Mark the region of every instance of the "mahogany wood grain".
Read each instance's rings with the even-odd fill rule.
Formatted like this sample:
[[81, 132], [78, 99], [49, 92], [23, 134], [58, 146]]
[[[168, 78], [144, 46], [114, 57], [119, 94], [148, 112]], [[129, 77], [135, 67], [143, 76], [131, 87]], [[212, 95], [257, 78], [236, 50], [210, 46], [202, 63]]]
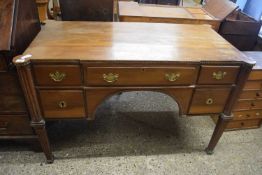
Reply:
[[227, 129], [228, 130], [244, 129], [248, 129], [259, 128], [261, 124], [262, 119], [253, 119], [249, 120], [239, 120], [241, 121], [236, 120], [232, 121], [229, 123], [228, 122]]
[[[35, 65], [33, 66], [33, 70], [34, 72], [36, 85], [41, 86], [80, 86], [82, 83], [82, 78], [81, 69], [79, 65]], [[56, 81], [51, 78], [50, 74], [54, 74], [57, 73], [63, 74], [66, 76], [60, 81]]]
[[31, 128], [29, 119], [27, 115], [0, 115], [0, 133], [1, 137], [3, 135], [15, 136], [13, 135], [32, 135], [33, 133], [33, 129]]
[[247, 110], [258, 109], [262, 109], [262, 100], [239, 100], [235, 105], [234, 110]]
[[[215, 113], [219, 113], [223, 112], [224, 107], [225, 107], [227, 100], [231, 91], [231, 88], [215, 88], [209, 89], [203, 88], [199, 89], [201, 88], [197, 89], [196, 89], [192, 99], [191, 106], [189, 112], [189, 114], [200, 114], [211, 113], [209, 114]], [[208, 104], [208, 99], [212, 100], [211, 104]]]
[[[187, 85], [194, 84], [196, 80], [198, 71], [198, 67], [184, 67], [179, 67], [141, 67], [92, 67], [86, 68], [86, 79], [87, 85], [93, 86], [97, 85], [98, 86], [102, 85], [105, 86], [127, 86], [148, 85], [156, 85], [154, 86], [165, 85], [169, 86], [178, 85]], [[114, 75], [118, 75], [118, 81], [111, 83], [106, 82], [103, 77], [104, 74], [108, 75], [109, 73], [113, 73]], [[171, 74], [178, 75], [177, 80], [173, 81], [169, 81], [166, 76], [166, 74], [171, 75]]]
[[262, 99], [262, 91], [260, 90], [243, 90], [241, 94], [240, 95], [239, 99], [248, 100]]
[[41, 106], [41, 108], [43, 113], [43, 117], [47, 119], [66, 118], [83, 118], [86, 116], [85, 114], [84, 99], [84, 95], [82, 91], [78, 90], [41, 90], [39, 91], [39, 95]]
[[245, 83], [244, 90], [262, 90], [262, 82], [260, 81], [248, 81]]
[[[234, 84], [238, 75], [240, 67], [238, 66], [223, 66], [225, 67], [219, 66], [202, 66], [200, 72], [200, 76], [198, 80], [198, 84]], [[220, 73], [218, 72], [225, 73], [226, 73], [224, 77], [221, 78], [223, 79], [218, 79], [214, 78], [214, 73]]]

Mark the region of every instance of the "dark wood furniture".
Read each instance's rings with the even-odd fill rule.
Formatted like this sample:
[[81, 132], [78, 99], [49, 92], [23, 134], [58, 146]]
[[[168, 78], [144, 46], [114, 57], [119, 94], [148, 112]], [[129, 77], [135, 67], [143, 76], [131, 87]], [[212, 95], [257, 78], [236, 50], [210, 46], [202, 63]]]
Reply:
[[59, 0], [60, 4], [61, 14], [62, 20], [67, 21], [113, 21], [114, 0]]
[[20, 86], [15, 67], [12, 63], [12, 58], [17, 55], [22, 53], [28, 46], [40, 30], [40, 26], [39, 19], [37, 13], [37, 9], [34, 0], [0, 0], [0, 47], [0, 139], [28, 139], [37, 138], [33, 130], [30, 125], [30, 119], [25, 103], [23, 94]]
[[144, 23], [117, 23], [85, 22], [57, 22], [49, 21], [30, 46], [21, 56], [17, 56], [13, 61], [16, 65], [22, 86], [32, 119], [32, 124], [40, 140], [48, 162], [53, 162], [53, 157], [45, 127], [45, 121], [52, 119], [80, 119], [95, 120], [95, 110], [101, 102], [114, 94], [125, 91], [142, 90], [163, 92], [171, 96], [178, 104], [181, 115], [220, 114], [219, 121], [216, 126], [212, 137], [206, 151], [208, 155], [212, 153], [227, 124], [232, 118], [233, 107], [246, 81], [254, 63], [227, 42], [208, 26]]
[[[226, 0], [220, 1], [217, 4], [217, 0], [212, 0], [202, 8], [198, 7], [181, 7], [164, 5], [138, 4], [137, 2], [127, 1], [119, 1], [118, 9], [118, 14], [120, 22], [152, 22], [165, 23], [188, 24], [206, 24], [211, 25], [214, 30], [218, 31], [221, 21], [229, 14], [236, 9], [237, 6], [233, 3]], [[219, 10], [215, 10], [214, 6], [220, 9]], [[221, 10], [226, 6], [225, 10]]]
[[237, 48], [242, 51], [252, 51], [254, 48], [256, 44], [261, 26], [262, 23], [254, 19], [239, 11], [236, 11], [229, 16], [222, 22], [219, 30], [219, 34], [221, 35], [228, 41]]

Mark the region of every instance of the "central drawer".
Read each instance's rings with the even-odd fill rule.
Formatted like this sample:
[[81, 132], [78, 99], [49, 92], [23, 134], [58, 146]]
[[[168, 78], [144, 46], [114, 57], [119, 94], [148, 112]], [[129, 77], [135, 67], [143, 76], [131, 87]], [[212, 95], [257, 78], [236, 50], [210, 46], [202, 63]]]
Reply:
[[84, 96], [83, 91], [79, 90], [41, 90], [39, 91], [40, 103], [41, 107], [44, 118], [52, 119], [61, 118], [81, 118], [85, 117], [84, 98]]
[[104, 86], [113, 85], [124, 86], [147, 85], [187, 85], [194, 84], [196, 80], [198, 72], [197, 67], [190, 66], [188, 67], [147, 67], [143, 68], [131, 67], [87, 67], [86, 70], [85, 80], [87, 85], [92, 86], [99, 85]]

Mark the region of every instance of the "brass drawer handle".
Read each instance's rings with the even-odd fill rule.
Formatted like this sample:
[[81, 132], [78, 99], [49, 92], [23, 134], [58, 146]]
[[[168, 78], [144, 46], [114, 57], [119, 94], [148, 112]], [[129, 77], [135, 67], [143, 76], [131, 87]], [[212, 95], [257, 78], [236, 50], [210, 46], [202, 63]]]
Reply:
[[225, 72], [220, 71], [216, 72], [213, 72], [213, 78], [217, 80], [222, 80], [225, 76], [227, 73]]
[[171, 74], [166, 73], [165, 76], [166, 79], [171, 82], [176, 82], [174, 81], [178, 80], [178, 78], [182, 75], [179, 73], [169, 73]]
[[66, 74], [58, 71], [53, 72], [55, 73], [49, 73], [50, 78], [54, 81], [57, 82], [61, 82], [66, 76]]
[[206, 104], [209, 105], [213, 104], [213, 99], [212, 98], [208, 98], [206, 101]]
[[119, 75], [118, 74], [110, 73], [108, 74], [103, 74], [103, 78], [106, 82], [111, 83], [113, 83], [117, 81], [119, 77]]
[[60, 101], [58, 104], [59, 107], [62, 108], [62, 109], [67, 107], [67, 103], [64, 101]]

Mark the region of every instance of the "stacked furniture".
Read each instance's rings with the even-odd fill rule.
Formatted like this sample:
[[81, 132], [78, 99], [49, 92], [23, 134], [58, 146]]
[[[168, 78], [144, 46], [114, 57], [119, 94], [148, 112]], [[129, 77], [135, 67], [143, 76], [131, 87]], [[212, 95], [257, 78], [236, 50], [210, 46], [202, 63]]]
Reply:
[[120, 22], [150, 22], [165, 23], [188, 24], [206, 24], [211, 25], [214, 30], [218, 31], [220, 26], [221, 21], [224, 19], [237, 8], [236, 4], [227, 0], [210, 0], [203, 8], [197, 7], [180, 7], [176, 6], [144, 4], [140, 4], [136, 2], [128, 1], [119, 1], [118, 9], [118, 14]]
[[0, 43], [0, 139], [33, 139], [37, 138], [33, 130], [30, 125], [30, 117], [27, 109], [22, 91], [20, 86], [15, 67], [12, 63], [12, 58], [17, 55], [22, 53], [28, 46], [40, 30], [40, 24], [37, 12], [37, 8], [34, 0], [0, 0], [0, 32], [1, 36]]
[[247, 56], [255, 60], [256, 61], [256, 65], [253, 69], [251, 73], [237, 102], [234, 107], [234, 113], [233, 111], [234, 116], [233, 120], [229, 122], [228, 127], [227, 125], [227, 130], [240, 129], [257, 128], [261, 126], [262, 118], [262, 52], [244, 52]]

